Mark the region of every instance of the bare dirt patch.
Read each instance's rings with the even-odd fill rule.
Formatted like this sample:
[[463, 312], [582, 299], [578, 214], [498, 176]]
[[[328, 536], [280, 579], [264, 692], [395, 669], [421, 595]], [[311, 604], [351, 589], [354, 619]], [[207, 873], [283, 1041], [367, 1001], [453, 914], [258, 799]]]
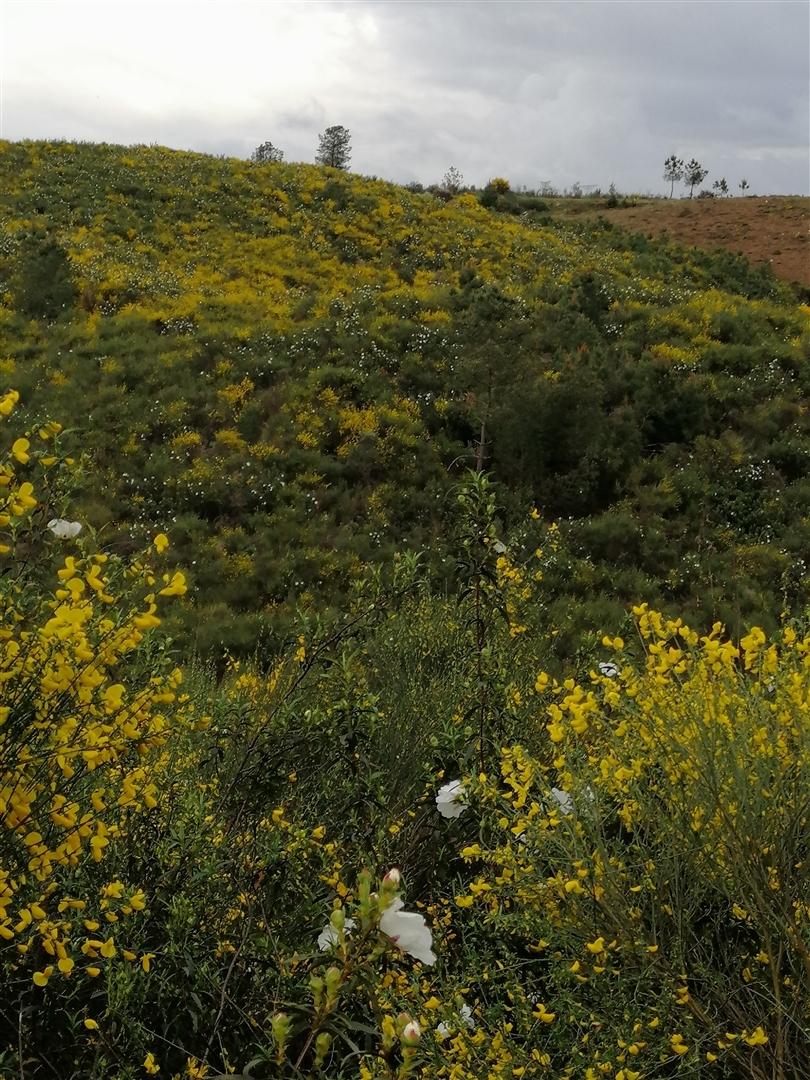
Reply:
[[810, 197], [763, 196], [705, 199], [653, 199], [640, 201], [634, 206], [611, 208], [582, 205], [576, 209], [569, 201], [561, 216], [602, 216], [621, 228], [654, 236], [666, 235], [679, 243], [708, 249], [723, 248], [745, 255], [753, 264], [769, 263], [775, 274], [782, 278], [810, 287]]

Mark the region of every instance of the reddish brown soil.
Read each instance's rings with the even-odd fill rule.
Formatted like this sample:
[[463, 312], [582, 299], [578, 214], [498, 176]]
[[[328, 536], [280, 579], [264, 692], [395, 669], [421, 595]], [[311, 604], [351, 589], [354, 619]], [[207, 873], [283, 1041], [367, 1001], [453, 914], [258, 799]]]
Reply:
[[[668, 237], [682, 244], [707, 248], [725, 248], [745, 255], [755, 264], [769, 262], [774, 273], [783, 278], [810, 287], [810, 197], [764, 196], [705, 199], [661, 199], [639, 200], [637, 205], [627, 207], [582, 209], [589, 216], [602, 215], [616, 225], [631, 231], [656, 236], [666, 233]], [[569, 213], [575, 209], [569, 204]]]

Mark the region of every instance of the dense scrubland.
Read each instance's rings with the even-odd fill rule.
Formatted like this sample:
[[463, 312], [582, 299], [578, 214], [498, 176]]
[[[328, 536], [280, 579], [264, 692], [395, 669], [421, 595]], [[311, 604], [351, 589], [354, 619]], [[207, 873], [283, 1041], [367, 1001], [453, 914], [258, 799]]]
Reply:
[[326, 168], [223, 160], [144, 147], [1, 143], [0, 168], [6, 211], [0, 234], [0, 606], [0, 1076], [128, 1079], [142, 1076], [296, 1078], [714, 1077], [789, 1080], [810, 1068], [809, 693], [807, 315], [792, 287], [739, 258], [631, 236], [606, 223], [555, 222], [541, 206], [506, 215], [466, 194], [448, 201]]
[[399, 545], [430, 551], [435, 580], [447, 582], [449, 491], [477, 456], [474, 443], [485, 431], [484, 466], [504, 486], [504, 528], [512, 528], [534, 505], [561, 536], [546, 603], [548, 622], [569, 654], [587, 631], [616, 620], [640, 596], [706, 623], [718, 617], [738, 631], [750, 620], [772, 623], [776, 595], [794, 604], [805, 576], [808, 437], [806, 344], [800, 339], [807, 315], [788, 286], [728, 254], [705, 255], [626, 236], [605, 225], [552, 226], [532, 212], [516, 220], [480, 207], [471, 195], [445, 202], [375, 181], [301, 165], [260, 166], [156, 149], [6, 143], [1, 159], [7, 206], [0, 267], [6, 288], [0, 331], [3, 377], [22, 393], [25, 420], [42, 412], [65, 419], [96, 464], [71, 505], [118, 550], [133, 550], [156, 531], [171, 527], [174, 557], [195, 588], [179, 634], [205, 652], [223, 641], [233, 653], [248, 654], [259, 640], [274, 649], [290, 635], [290, 610], [313, 599], [342, 598], [346, 584], [368, 561], [387, 562]]

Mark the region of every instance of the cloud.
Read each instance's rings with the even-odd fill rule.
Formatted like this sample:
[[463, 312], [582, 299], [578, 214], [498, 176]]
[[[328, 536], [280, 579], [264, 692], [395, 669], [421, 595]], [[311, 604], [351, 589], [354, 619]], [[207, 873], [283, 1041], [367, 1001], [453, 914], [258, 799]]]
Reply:
[[671, 152], [701, 158], [713, 177], [725, 174], [731, 183], [746, 174], [757, 191], [808, 192], [808, 40], [810, 9], [804, 4], [774, 2], [540, 3], [227, 3], [60, 0], [46, 4], [6, 0], [1, 134], [7, 138], [77, 138], [121, 142], [149, 142], [244, 156], [268, 137], [285, 150], [288, 160], [313, 160], [319, 132], [329, 123], [343, 123], [352, 130], [355, 170], [401, 180], [437, 181], [452, 162], [470, 182], [483, 183], [494, 173], [507, 174], [513, 183], [616, 184], [621, 190], [663, 190], [662, 161]]

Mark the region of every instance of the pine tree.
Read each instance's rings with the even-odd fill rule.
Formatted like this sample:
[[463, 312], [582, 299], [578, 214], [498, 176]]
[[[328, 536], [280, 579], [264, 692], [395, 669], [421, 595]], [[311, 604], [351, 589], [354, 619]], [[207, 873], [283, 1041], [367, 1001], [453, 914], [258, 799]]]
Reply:
[[683, 178], [684, 172], [684, 162], [673, 153], [665, 162], [664, 180], [671, 183], [670, 199], [673, 195], [675, 182], [679, 182]]
[[351, 153], [350, 132], [341, 125], [334, 125], [327, 128], [319, 137], [319, 143], [316, 155], [316, 163], [327, 166], [344, 170], [348, 168]]
[[709, 173], [697, 160], [693, 158], [685, 165], [683, 178], [685, 185], [690, 188], [689, 197], [693, 197], [694, 188], [702, 182]]
[[268, 163], [277, 163], [283, 161], [284, 156], [284, 152], [273, 145], [269, 140], [257, 146], [250, 159], [255, 163], [261, 164]]

